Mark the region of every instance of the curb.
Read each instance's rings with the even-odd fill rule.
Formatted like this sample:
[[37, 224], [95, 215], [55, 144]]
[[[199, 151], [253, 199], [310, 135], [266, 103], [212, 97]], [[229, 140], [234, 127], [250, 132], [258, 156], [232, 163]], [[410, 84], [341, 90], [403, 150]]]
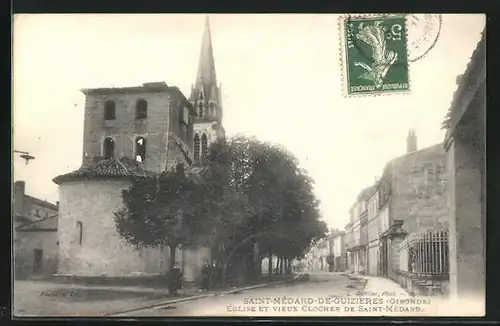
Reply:
[[107, 317], [119, 317], [120, 315], [132, 312], [137, 311], [164, 306], [177, 303], [205, 298], [218, 296], [230, 294], [242, 291], [265, 287], [275, 285], [283, 284], [297, 280], [300, 274], [295, 276], [292, 280], [288, 281], [280, 281], [263, 284], [261, 284], [240, 288], [238, 288], [223, 292], [206, 294], [191, 296], [184, 298], [171, 300], [145, 306], [138, 308], [134, 308], [122, 311], [105, 314], [102, 316]]

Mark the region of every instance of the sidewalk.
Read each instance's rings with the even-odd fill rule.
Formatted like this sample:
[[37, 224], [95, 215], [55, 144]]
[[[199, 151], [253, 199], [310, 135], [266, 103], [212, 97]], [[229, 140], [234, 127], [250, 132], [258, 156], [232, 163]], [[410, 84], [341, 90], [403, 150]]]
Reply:
[[124, 310], [119, 311], [104, 315], [108, 317], [117, 317], [124, 314], [136, 311], [168, 305], [185, 301], [194, 300], [210, 297], [219, 296], [236, 293], [248, 290], [270, 286], [296, 282], [297, 281], [306, 281], [310, 278], [304, 276], [310, 275], [305, 273], [296, 273], [292, 278], [288, 280], [278, 281], [274, 281], [267, 283], [253, 285], [249, 286], [241, 287], [234, 287], [230, 290], [212, 291], [206, 292], [202, 292], [201, 294], [178, 299], [167, 300], [163, 300], [158, 302], [151, 302], [148, 304], [145, 303], [140, 307]]
[[399, 284], [388, 278], [381, 277], [367, 276], [360, 276], [367, 281], [364, 291], [369, 292], [378, 292], [376, 293], [390, 292], [394, 293], [398, 297], [410, 297], [410, 294], [403, 288]]
[[168, 296], [165, 289], [158, 288], [131, 286], [88, 285], [33, 281], [23, 281], [14, 283], [13, 312], [17, 318], [43, 316], [104, 316], [142, 309], [146, 307], [163, 305], [178, 302], [197, 299], [211, 296], [222, 295], [255, 288], [269, 286], [275, 284], [286, 283], [282, 281], [256, 284], [251, 286], [203, 292], [195, 288], [180, 290], [177, 297]]

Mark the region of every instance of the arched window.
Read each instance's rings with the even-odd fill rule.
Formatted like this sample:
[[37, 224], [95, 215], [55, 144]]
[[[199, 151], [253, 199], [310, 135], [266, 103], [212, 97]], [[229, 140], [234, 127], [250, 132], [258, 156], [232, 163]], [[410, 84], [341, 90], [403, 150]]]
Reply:
[[107, 120], [113, 120], [116, 118], [115, 113], [116, 105], [114, 101], [109, 100], [105, 102], [104, 107], [104, 119]]
[[194, 137], [194, 158], [195, 162], [199, 163], [200, 155], [200, 139], [198, 134], [197, 133]]
[[204, 106], [202, 101], [201, 100], [198, 104], [198, 115], [199, 117], [203, 117], [204, 115]]
[[148, 102], [143, 99], [139, 99], [136, 104], [136, 119], [146, 119], [147, 117], [147, 112]]
[[137, 161], [140, 162], [144, 162], [146, 158], [146, 139], [143, 137], [137, 137], [135, 141], [135, 156]]
[[78, 241], [79, 245], [82, 245], [83, 237], [83, 225], [81, 221], [77, 221], [76, 223], [78, 232]]
[[201, 143], [202, 157], [206, 157], [206, 156], [208, 153], [208, 140], [206, 134], [203, 134], [202, 136]]
[[114, 140], [110, 137], [106, 137], [108, 138], [105, 138], [103, 146], [103, 155], [105, 159], [112, 159], [114, 156], [115, 144]]

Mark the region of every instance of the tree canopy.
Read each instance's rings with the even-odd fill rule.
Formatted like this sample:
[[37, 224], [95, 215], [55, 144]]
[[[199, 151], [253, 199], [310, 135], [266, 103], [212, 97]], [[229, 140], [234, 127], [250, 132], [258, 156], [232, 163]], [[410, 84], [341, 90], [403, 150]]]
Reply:
[[273, 255], [288, 259], [302, 257], [314, 242], [323, 237], [327, 231], [326, 225], [321, 219], [319, 203], [314, 194], [313, 181], [304, 170], [300, 168], [297, 160], [291, 153], [281, 146], [241, 136], [224, 139], [212, 144], [202, 166], [193, 173], [189, 173], [181, 166], [157, 176], [135, 181], [129, 189], [123, 191], [124, 207], [115, 213], [116, 224], [120, 235], [130, 243], [138, 247], [170, 247], [172, 263], [176, 248], [182, 245], [204, 245], [217, 248], [220, 253], [219, 258], [225, 265], [233, 253], [239, 250], [249, 250], [257, 244], [261, 253], [267, 256]]
[[174, 171], [166, 171], [158, 175], [136, 180], [129, 189], [123, 190], [122, 195], [124, 207], [115, 212], [115, 220], [118, 232], [128, 243], [133, 245], [137, 248], [151, 247], [170, 248], [171, 265], [175, 260], [175, 249], [182, 245], [189, 245], [195, 243], [196, 237], [199, 231], [197, 219], [197, 209], [193, 204], [199, 200], [196, 182], [187, 176], [182, 165], [178, 165]]

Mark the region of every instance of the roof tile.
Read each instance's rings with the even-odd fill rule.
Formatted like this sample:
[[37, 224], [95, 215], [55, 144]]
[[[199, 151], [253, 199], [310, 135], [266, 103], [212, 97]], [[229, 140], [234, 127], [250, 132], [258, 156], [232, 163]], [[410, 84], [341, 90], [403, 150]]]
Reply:
[[54, 183], [59, 184], [70, 181], [84, 180], [108, 178], [145, 178], [151, 176], [144, 168], [141, 163], [126, 157], [118, 159], [111, 159], [99, 161], [89, 166], [83, 166], [72, 172], [58, 176], [53, 179]]

